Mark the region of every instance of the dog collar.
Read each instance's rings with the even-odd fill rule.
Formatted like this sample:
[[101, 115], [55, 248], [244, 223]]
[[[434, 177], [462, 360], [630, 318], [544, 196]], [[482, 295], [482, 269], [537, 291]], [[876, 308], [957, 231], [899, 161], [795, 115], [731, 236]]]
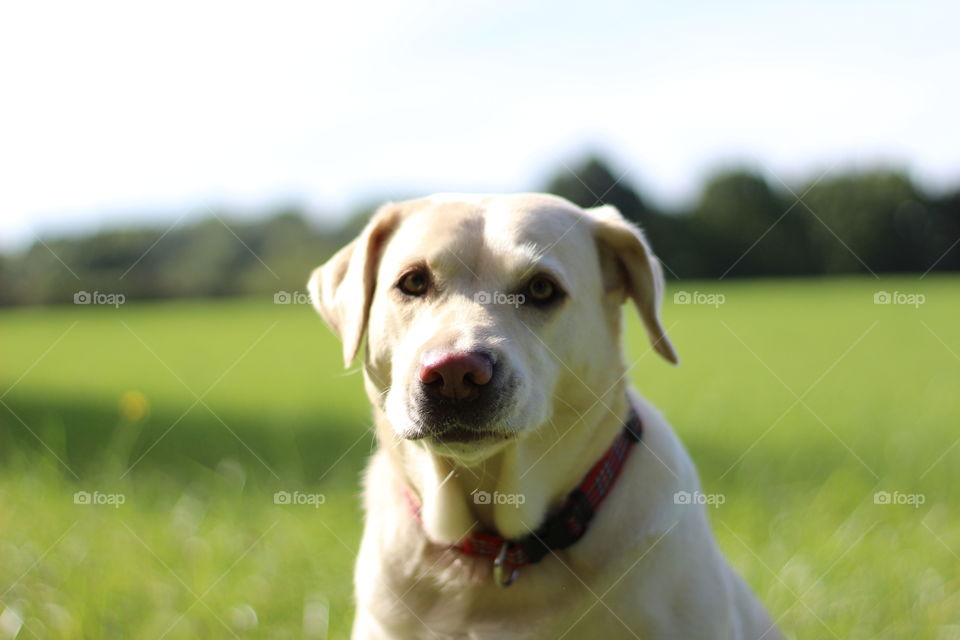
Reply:
[[[632, 408], [628, 419], [611, 446], [591, 468], [579, 485], [568, 494], [559, 508], [535, 531], [520, 539], [509, 539], [495, 533], [485, 532], [472, 533], [452, 547], [465, 555], [483, 558], [493, 558], [493, 579], [498, 586], [507, 587], [513, 583], [522, 567], [537, 563], [550, 552], [570, 547], [586, 534], [591, 520], [612, 489], [634, 444], [640, 441], [642, 434], [642, 421]], [[408, 488], [405, 493], [409, 505], [417, 521], [421, 523], [421, 502]]]

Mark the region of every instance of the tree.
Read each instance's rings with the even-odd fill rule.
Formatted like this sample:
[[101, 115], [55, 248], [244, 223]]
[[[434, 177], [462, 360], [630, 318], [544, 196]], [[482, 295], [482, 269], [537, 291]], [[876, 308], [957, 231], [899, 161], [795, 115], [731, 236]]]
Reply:
[[929, 206], [933, 218], [931, 231], [928, 237], [928, 247], [926, 253], [927, 260], [924, 266], [923, 271], [932, 268], [939, 270], [960, 270], [960, 189], [934, 199]]
[[733, 170], [717, 174], [708, 180], [691, 215], [690, 231], [703, 258], [703, 275], [718, 277], [726, 275], [752, 276], [809, 273], [815, 268], [803, 217], [805, 213], [789, 203], [783, 195], [774, 191], [762, 176], [746, 170]]
[[934, 220], [928, 203], [905, 173], [886, 170], [875, 170], [870, 172], [838, 174], [810, 187], [803, 199], [810, 232], [823, 271], [830, 273], [842, 272], [923, 271], [931, 264], [929, 239], [934, 229]]

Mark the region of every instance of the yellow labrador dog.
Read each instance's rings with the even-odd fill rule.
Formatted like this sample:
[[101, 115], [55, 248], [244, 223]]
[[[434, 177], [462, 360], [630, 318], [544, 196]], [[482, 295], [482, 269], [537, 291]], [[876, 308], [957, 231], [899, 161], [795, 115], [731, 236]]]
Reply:
[[658, 319], [663, 283], [660, 267], [641, 233], [610, 206], [585, 210], [549, 194], [487, 195], [441, 195], [382, 207], [359, 236], [313, 273], [308, 287], [317, 309], [342, 340], [344, 363], [351, 364], [366, 337], [363, 373], [380, 444], [365, 475], [366, 524], [355, 573], [356, 603], [354, 639], [462, 638], [466, 639], [603, 638], [768, 640], [781, 637], [761, 605], [721, 555], [701, 504], [676, 497], [697, 495], [700, 483], [690, 458], [662, 415], [628, 387], [620, 343], [622, 304], [633, 300], [657, 354], [675, 364], [678, 358]]

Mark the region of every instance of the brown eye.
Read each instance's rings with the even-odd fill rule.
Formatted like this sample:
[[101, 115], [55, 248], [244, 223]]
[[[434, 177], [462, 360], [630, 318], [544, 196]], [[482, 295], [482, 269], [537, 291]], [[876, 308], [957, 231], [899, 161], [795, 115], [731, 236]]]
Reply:
[[536, 276], [528, 283], [526, 293], [530, 302], [535, 305], [542, 306], [550, 303], [558, 299], [562, 294], [558, 286], [549, 278], [545, 276]]
[[420, 270], [416, 270], [408, 273], [402, 277], [396, 286], [400, 291], [409, 296], [418, 297], [425, 294], [429, 286], [429, 279], [425, 271]]

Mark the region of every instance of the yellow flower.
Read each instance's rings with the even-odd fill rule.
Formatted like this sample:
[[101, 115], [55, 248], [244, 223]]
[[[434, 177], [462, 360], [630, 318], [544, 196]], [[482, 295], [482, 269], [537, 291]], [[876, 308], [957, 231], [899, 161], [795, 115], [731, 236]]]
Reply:
[[137, 391], [128, 391], [122, 394], [119, 403], [119, 411], [122, 418], [132, 421], [138, 421], [143, 419], [149, 412], [149, 401], [145, 395]]

